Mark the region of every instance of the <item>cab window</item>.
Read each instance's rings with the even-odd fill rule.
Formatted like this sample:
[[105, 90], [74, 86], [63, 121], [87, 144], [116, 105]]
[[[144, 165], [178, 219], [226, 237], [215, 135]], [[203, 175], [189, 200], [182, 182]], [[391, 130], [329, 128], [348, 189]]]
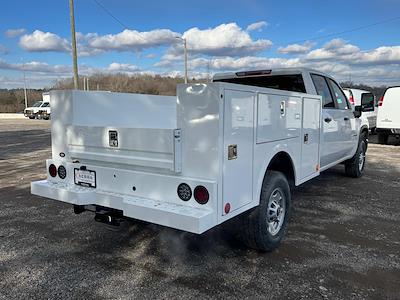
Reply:
[[329, 83], [331, 87], [333, 96], [336, 99], [334, 99], [337, 104], [338, 109], [345, 110], [345, 109], [349, 109], [349, 105], [348, 104], [347, 99], [343, 92], [336, 82], [328, 78]]
[[318, 95], [322, 96], [323, 107], [326, 108], [335, 108], [335, 104], [333, 99], [328, 85], [325, 78], [322, 76], [314, 74], [311, 74], [312, 79], [317, 93]]
[[41, 107], [49, 107], [50, 103], [48, 102], [44, 103], [43, 104]]

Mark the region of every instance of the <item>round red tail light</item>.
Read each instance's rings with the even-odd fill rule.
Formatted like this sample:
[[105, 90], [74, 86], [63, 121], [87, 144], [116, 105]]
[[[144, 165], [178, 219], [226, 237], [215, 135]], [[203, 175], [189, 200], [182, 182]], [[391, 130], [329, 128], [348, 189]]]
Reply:
[[203, 186], [197, 186], [194, 190], [194, 197], [196, 201], [200, 204], [205, 204], [208, 202], [209, 198], [209, 194], [207, 189]]
[[50, 164], [48, 169], [49, 173], [52, 177], [56, 177], [57, 173], [57, 168], [54, 164]]

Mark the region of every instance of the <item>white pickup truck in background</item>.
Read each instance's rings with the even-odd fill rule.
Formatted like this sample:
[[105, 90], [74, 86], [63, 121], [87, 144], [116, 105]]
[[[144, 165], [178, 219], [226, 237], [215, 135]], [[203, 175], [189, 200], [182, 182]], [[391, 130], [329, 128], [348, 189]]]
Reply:
[[51, 112], [50, 109], [50, 95], [48, 92], [42, 94], [42, 99], [41, 101], [37, 101], [30, 107], [28, 107], [24, 109], [24, 115], [25, 117], [29, 117], [31, 119], [39, 118], [40, 119], [50, 119]]
[[363, 174], [367, 144], [368, 130], [360, 126], [361, 105], [353, 111], [340, 86], [328, 75], [308, 69], [281, 69], [217, 74], [211, 83], [178, 85], [177, 97], [101, 92], [67, 91], [52, 91], [50, 95], [52, 108], [52, 158], [46, 161], [48, 179], [31, 183], [31, 190], [33, 194], [73, 204], [75, 213], [94, 211], [96, 221], [117, 225], [122, 218], [134, 218], [199, 234], [232, 218], [239, 222], [238, 231], [249, 246], [264, 251], [270, 251], [278, 247], [285, 233], [291, 206], [291, 189], [319, 175], [321, 171], [343, 162], [346, 174], [357, 178]]
[[344, 88], [343, 90], [353, 108], [361, 105], [361, 99], [364, 98], [364, 102], [369, 102], [374, 103], [374, 105], [370, 104], [368, 110], [365, 110], [360, 118], [361, 122], [361, 126], [367, 126], [371, 134], [375, 134], [376, 130], [377, 114], [378, 108], [378, 104], [374, 95], [374, 94], [369, 91], [357, 89], [349, 88]]

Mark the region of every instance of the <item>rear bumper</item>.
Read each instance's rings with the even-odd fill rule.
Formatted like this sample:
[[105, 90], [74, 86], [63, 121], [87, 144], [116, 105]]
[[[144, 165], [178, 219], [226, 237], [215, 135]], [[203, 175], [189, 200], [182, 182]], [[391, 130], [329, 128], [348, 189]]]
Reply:
[[384, 133], [389, 135], [393, 134], [394, 135], [399, 135], [400, 133], [400, 128], [377, 128], [376, 131], [378, 133]]
[[113, 208], [123, 211], [124, 216], [178, 229], [198, 234], [202, 233], [216, 225], [216, 219], [213, 210], [206, 208], [199, 208], [159, 201], [151, 199], [131, 196], [103, 191], [91, 188], [78, 186], [64, 183], [43, 180], [31, 183], [31, 192], [36, 195], [76, 205], [98, 205], [106, 207]]

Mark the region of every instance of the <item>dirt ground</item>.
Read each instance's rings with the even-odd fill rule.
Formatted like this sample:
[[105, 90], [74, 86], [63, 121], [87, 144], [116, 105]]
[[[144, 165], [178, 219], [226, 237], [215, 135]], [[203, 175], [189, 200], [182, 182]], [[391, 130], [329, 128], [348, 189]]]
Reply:
[[49, 121], [27, 120], [0, 120], [0, 299], [86, 298], [161, 299], [245, 298], [280, 299], [400, 299], [400, 142], [394, 139], [388, 147], [370, 143], [365, 174], [361, 179], [345, 178], [343, 166], [338, 166], [296, 189], [294, 193], [294, 207], [288, 233], [281, 247], [273, 253], [261, 253], [247, 248], [240, 242], [225, 233], [220, 226], [200, 236], [141, 222], [129, 221], [116, 229], [94, 222], [92, 213], [75, 215], [69, 205], [30, 195], [30, 181], [45, 178], [45, 159], [50, 157], [50, 138]]

